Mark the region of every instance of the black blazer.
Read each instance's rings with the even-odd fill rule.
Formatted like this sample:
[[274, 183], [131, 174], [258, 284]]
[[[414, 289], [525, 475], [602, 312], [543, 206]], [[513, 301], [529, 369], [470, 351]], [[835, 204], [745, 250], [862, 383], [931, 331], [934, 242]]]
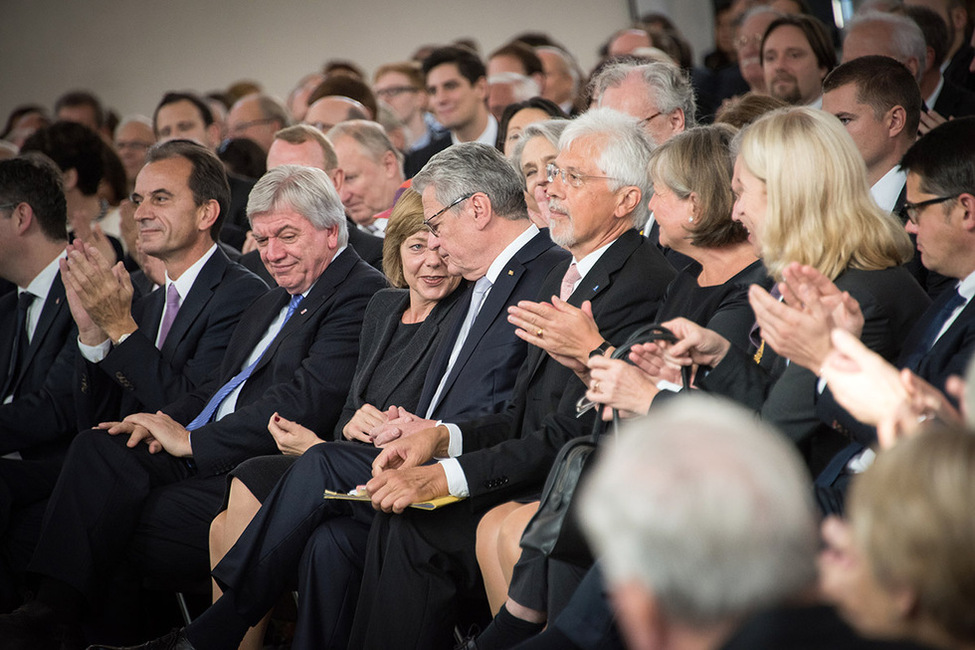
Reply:
[[422, 323], [409, 342], [409, 346], [417, 353], [400, 356], [393, 364], [384, 361], [391, 341], [405, 311], [409, 305], [409, 291], [404, 289], [384, 289], [376, 293], [366, 308], [360, 341], [358, 362], [345, 405], [334, 431], [334, 440], [343, 440], [342, 429], [360, 407], [366, 403], [366, 389], [375, 397], [373, 405], [382, 410], [393, 404], [415, 412], [424, 381], [438, 345], [449, 334], [452, 317], [462, 304], [463, 289], [459, 287], [440, 301]]
[[452, 145], [451, 135], [449, 131], [445, 131], [442, 135], [433, 137], [430, 143], [424, 147], [411, 152], [406, 155], [404, 163], [404, 175], [406, 179], [410, 179], [423, 168], [428, 161], [436, 154]]
[[241, 314], [259, 297], [267, 292], [267, 286], [258, 278], [238, 264], [230, 261], [219, 247], [202, 268], [191, 289], [184, 299], [161, 351], [154, 346], [166, 299], [165, 290], [159, 289], [133, 302], [132, 313], [140, 328], [110, 352], [99, 364], [91, 363], [78, 353], [75, 393], [79, 429], [91, 428], [100, 422], [119, 419], [135, 412], [154, 412], [208, 381], [217, 370]]
[[947, 119], [952, 117], [956, 118], [975, 115], [975, 93], [964, 88], [945, 78], [944, 84], [933, 109]]
[[[434, 411], [437, 419], [472, 418], [501, 411], [511, 396], [519, 370], [530, 347], [515, 335], [515, 327], [507, 321], [507, 308], [521, 300], [535, 300], [545, 279], [555, 266], [569, 259], [566, 252], [552, 243], [547, 230], [542, 230], [516, 253], [501, 272], [480, 310], [459, 353]], [[473, 286], [465, 293], [461, 308], [457, 309], [450, 328], [450, 335], [443, 340], [428, 373], [418, 406], [418, 413], [425, 414], [446, 370], [448, 360], [470, 303]]]
[[[755, 364], [749, 353], [733, 348], [724, 360], [698, 381], [698, 385], [709, 391], [727, 396], [761, 413], [762, 418], [776, 426], [799, 446], [815, 475], [835, 452], [845, 444], [837, 439], [827, 443], [822, 439], [830, 437], [816, 411], [817, 379], [812, 372], [795, 364], [788, 364], [766, 345], [761, 366]], [[928, 297], [907, 270], [899, 266], [877, 271], [847, 270], [836, 279], [836, 285], [859, 301], [865, 320], [861, 341], [890, 361], [897, 358], [906, 337], [929, 303]]]
[[[0, 454], [19, 451], [24, 459], [38, 459], [60, 456], [76, 430], [74, 404], [72, 398], [74, 358], [77, 352], [77, 331], [66, 300], [64, 285], [58, 272], [51, 286], [18, 376], [14, 381], [13, 400], [8, 404], [0, 404]], [[0, 297], [0, 368], [4, 379], [10, 363], [16, 326], [18, 291], [12, 291]]]
[[[316, 431], [333, 431], [344, 405], [356, 364], [359, 337], [365, 308], [371, 296], [386, 285], [385, 277], [361, 260], [352, 248], [347, 248], [327, 266], [299, 307], [272, 342], [239, 393], [234, 412], [193, 432], [191, 439], [194, 459], [201, 477], [225, 473], [249, 457], [279, 453], [277, 447], [267, 429], [267, 422], [275, 411]], [[185, 426], [200, 413], [211, 396], [225, 383], [242, 369], [246, 360], [291, 297], [279, 287], [258, 299], [242, 316], [232, 336], [218, 373], [206, 384], [162, 410]]]
[[[588, 433], [595, 417], [595, 410], [576, 420], [575, 404], [585, 391], [585, 386], [572, 371], [559, 364], [540, 349], [533, 346], [520, 370], [512, 398], [502, 413], [460, 424], [464, 440], [464, 453], [458, 459], [467, 479], [471, 497], [468, 501], [472, 508], [479, 510], [512, 498], [537, 492], [548, 473], [557, 452], [569, 438]], [[576, 306], [591, 299], [594, 317], [602, 335], [613, 344], [619, 345], [637, 328], [654, 320], [661, 300], [675, 273], [657, 248], [633, 229], [619, 237], [580, 282], [568, 302]], [[562, 278], [569, 265], [567, 260], [555, 267], [545, 281], [540, 296], [547, 298], [558, 293]]]

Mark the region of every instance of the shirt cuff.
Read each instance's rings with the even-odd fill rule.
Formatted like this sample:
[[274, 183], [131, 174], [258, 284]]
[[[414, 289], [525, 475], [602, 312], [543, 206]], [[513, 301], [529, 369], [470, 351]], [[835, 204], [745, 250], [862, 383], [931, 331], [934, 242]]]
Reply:
[[449, 433], [448, 454], [448, 458], [454, 458], [463, 454], [463, 436], [459, 427], [455, 424], [438, 421], [437, 426], [442, 426], [446, 427]]
[[444, 470], [448, 485], [448, 489], [451, 496], [461, 498], [465, 498], [469, 496], [469, 489], [465, 474], [456, 458], [449, 458], [438, 461]]
[[81, 342], [80, 337], [78, 343], [80, 352], [85, 359], [93, 363], [99, 363], [107, 356], [111, 349], [111, 340], [109, 339], [97, 345], [93, 346], [87, 345]]

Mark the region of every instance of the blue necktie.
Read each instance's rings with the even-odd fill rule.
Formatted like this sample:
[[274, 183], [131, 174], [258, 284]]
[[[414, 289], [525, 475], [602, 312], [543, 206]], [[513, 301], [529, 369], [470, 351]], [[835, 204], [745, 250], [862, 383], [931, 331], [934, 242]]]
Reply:
[[956, 288], [951, 293], [938, 310], [928, 325], [923, 337], [908, 357], [904, 366], [912, 370], [916, 370], [920, 362], [935, 344], [939, 333], [948, 319], [958, 307], [963, 306], [966, 302], [965, 298], [960, 295]]
[[[193, 431], [208, 423], [212, 418], [222, 402], [241, 384], [249, 378], [255, 368], [263, 357], [263, 353], [255, 361], [243, 369], [226, 383], [213, 395], [199, 415], [186, 426], [187, 430]], [[290, 318], [302, 299], [302, 295], [298, 294], [291, 297], [286, 315], [278, 334]]]

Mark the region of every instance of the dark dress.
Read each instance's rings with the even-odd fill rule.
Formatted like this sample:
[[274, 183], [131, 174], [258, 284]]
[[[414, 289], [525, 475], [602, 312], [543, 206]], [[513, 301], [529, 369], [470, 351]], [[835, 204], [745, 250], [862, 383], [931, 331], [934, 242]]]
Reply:
[[[452, 312], [462, 291], [455, 291], [440, 301], [422, 323], [405, 324], [400, 321], [409, 304], [409, 291], [404, 289], [387, 289], [376, 293], [366, 310], [356, 371], [346, 402], [331, 439], [342, 440], [342, 429], [363, 404], [370, 403], [381, 409], [394, 405], [415, 411], [425, 376], [440, 339], [448, 333], [443, 324]], [[280, 478], [297, 459], [296, 455], [273, 455], [254, 458], [244, 462], [228, 474], [227, 493], [222, 509], [226, 508], [230, 482], [234, 478], [240, 480], [259, 501], [263, 502]]]

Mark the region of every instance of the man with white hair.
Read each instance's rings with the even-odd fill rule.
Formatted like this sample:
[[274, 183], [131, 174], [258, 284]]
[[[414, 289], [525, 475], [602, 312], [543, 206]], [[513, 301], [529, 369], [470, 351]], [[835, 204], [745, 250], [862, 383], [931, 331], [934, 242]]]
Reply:
[[525, 101], [540, 94], [539, 86], [534, 79], [516, 72], [500, 72], [487, 78], [488, 88], [488, 108], [495, 119], [500, 120], [505, 109], [509, 104]]
[[549, 46], [542, 46], [535, 50], [542, 63], [545, 80], [544, 89], [541, 96], [557, 104], [569, 116], [576, 112], [575, 102], [578, 95], [580, 82], [580, 73], [576, 64], [567, 52], [557, 47]]
[[[513, 396], [503, 413], [467, 422], [441, 423], [388, 444], [373, 465], [375, 477], [366, 485], [376, 508], [400, 514], [375, 518], [350, 647], [448, 647], [453, 627], [459, 615], [459, 601], [483, 600], [474, 542], [476, 525], [485, 511], [502, 502], [538, 492], [559, 449], [566, 440], [585, 433], [592, 425], [593, 412], [577, 419], [575, 405], [587, 387], [574, 373], [544, 352], [549, 343], [542, 329], [525, 334], [534, 345], [520, 371]], [[659, 252], [635, 229], [646, 220], [648, 186], [647, 166], [652, 145], [635, 121], [614, 111], [594, 109], [573, 121], [561, 136], [559, 154], [549, 168], [552, 215], [550, 225], [552, 240], [573, 254], [573, 261], [556, 266], [538, 295], [560, 295], [577, 308], [587, 300], [605, 338], [618, 345], [640, 324], [652, 322], [664, 286], [674, 274]], [[414, 517], [407, 504], [447, 495], [469, 498], [467, 503]], [[435, 456], [445, 460], [423, 465]], [[407, 596], [412, 593], [426, 594], [422, 599]]]

